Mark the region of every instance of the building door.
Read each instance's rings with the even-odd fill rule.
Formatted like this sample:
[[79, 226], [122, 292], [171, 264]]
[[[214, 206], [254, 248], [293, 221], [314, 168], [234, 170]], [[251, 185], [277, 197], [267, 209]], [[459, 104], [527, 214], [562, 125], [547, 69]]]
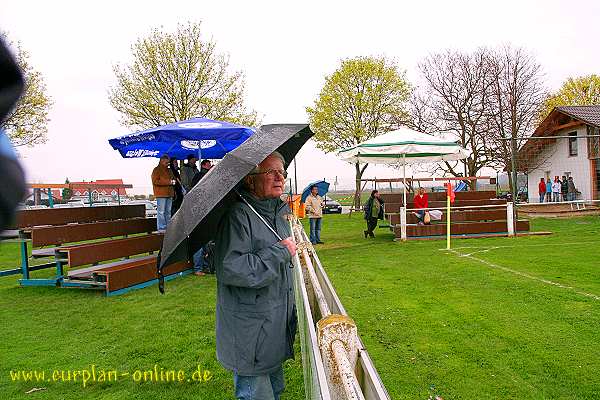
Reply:
[[599, 159], [593, 159], [592, 162], [592, 169], [593, 173], [592, 180], [592, 198], [595, 200], [600, 200], [600, 164]]

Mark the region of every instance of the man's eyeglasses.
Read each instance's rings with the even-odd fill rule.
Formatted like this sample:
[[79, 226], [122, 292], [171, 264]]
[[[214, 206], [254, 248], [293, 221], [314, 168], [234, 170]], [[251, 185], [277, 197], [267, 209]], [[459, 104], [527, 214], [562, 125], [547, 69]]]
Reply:
[[264, 174], [270, 177], [275, 178], [277, 173], [279, 175], [284, 179], [286, 179], [288, 175], [287, 171], [283, 170], [279, 170], [271, 169], [263, 172], [253, 173], [249, 175], [259, 175]]

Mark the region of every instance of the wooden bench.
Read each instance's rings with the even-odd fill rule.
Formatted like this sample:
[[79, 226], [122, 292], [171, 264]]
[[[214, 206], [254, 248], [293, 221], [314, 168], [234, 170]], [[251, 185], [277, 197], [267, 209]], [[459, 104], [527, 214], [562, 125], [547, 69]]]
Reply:
[[[506, 199], [480, 199], [478, 200], [456, 200], [452, 205], [452, 207], [467, 207], [478, 206], [497, 205], [503, 209], [506, 203], [507, 203]], [[388, 213], [398, 213], [402, 206], [402, 202], [388, 202], [385, 194], [381, 196], [384, 198], [385, 204], [385, 211]], [[428, 201], [430, 208], [446, 209], [447, 204], [446, 200], [442, 201]], [[415, 208], [414, 204], [411, 198], [411, 201], [407, 202], [407, 208], [410, 209]]]
[[[471, 210], [452, 211], [451, 222], [480, 221], [485, 221], [506, 220], [506, 209], [473, 209]], [[387, 218], [392, 225], [400, 224], [400, 213], [396, 214], [388, 214]], [[407, 224], [417, 224], [418, 220], [414, 213], [410, 211], [407, 214]], [[440, 209], [442, 212], [442, 218], [438, 221], [433, 221], [433, 223], [446, 223], [447, 214], [445, 209]]]
[[[463, 222], [451, 223], [450, 227], [451, 235], [488, 234], [506, 233], [507, 229], [506, 221], [487, 221], [485, 222]], [[428, 237], [436, 236], [441, 237], [446, 237], [446, 224], [432, 224], [428, 225], [407, 225], [407, 235], [409, 238]], [[517, 231], [529, 231], [529, 221], [523, 220], [517, 222]], [[400, 238], [400, 225], [395, 225], [393, 229], [396, 237]]]
[[121, 206], [83, 207], [61, 208], [52, 208], [29, 210], [22, 210], [17, 212], [16, 221], [16, 228], [21, 229], [29, 227], [49, 225], [65, 225], [71, 223], [80, 223], [104, 221], [112, 221], [121, 219], [140, 218], [145, 217], [145, 205], [123, 205]]
[[[479, 235], [486, 235], [495, 236], [508, 233], [507, 203], [505, 199], [495, 199], [495, 192], [485, 191], [481, 192], [455, 192], [455, 202], [451, 205], [450, 235], [464, 237]], [[447, 207], [446, 193], [442, 192], [435, 193], [428, 193], [430, 208], [436, 209], [442, 212], [442, 220], [432, 220], [430, 225], [417, 225], [418, 220], [414, 213], [414, 206], [412, 199], [407, 203], [406, 222], [406, 239], [427, 239], [442, 238], [447, 235]], [[396, 238], [401, 238], [401, 217], [400, 212], [402, 205], [402, 194], [382, 194], [385, 204], [385, 215]], [[516, 221], [515, 227], [517, 232], [525, 232], [530, 230], [529, 220]], [[461, 207], [474, 207], [472, 208], [459, 208]]]
[[[156, 255], [162, 244], [163, 234], [156, 232], [156, 218], [145, 218], [145, 205], [127, 205], [120, 206], [30, 210], [23, 211], [17, 218], [22, 239], [22, 268], [23, 277], [20, 281], [23, 286], [44, 285], [101, 289], [105, 290], [107, 295], [118, 294], [133, 288], [146, 286], [157, 281], [156, 266]], [[52, 267], [56, 267], [56, 276], [51, 279], [30, 279], [29, 271]], [[181, 262], [165, 268], [165, 276], [191, 272], [191, 263]], [[52, 262], [30, 267], [27, 258], [27, 242], [33, 244], [32, 257], [37, 258], [52, 257]]]
[[[456, 200], [466, 201], [469, 200], [486, 200], [495, 199], [497, 196], [495, 191], [473, 191], [469, 192], [455, 192]], [[382, 193], [382, 196], [385, 196], [385, 201], [392, 203], [403, 203], [403, 193]], [[446, 202], [446, 192], [427, 192], [429, 202], [442, 201]], [[407, 203], [411, 203], [416, 193], [407, 193]]]

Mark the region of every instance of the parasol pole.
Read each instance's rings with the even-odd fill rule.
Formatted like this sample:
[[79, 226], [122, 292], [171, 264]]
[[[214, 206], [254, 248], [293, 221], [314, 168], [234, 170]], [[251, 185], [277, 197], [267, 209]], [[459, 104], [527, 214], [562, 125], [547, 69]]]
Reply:
[[448, 181], [446, 193], [447, 193], [447, 250], [450, 250], [451, 246], [451, 234], [450, 229], [451, 221], [450, 223], [451, 218], [450, 213], [451, 212], [450, 207], [450, 189], [451, 191], [450, 181]]
[[403, 197], [403, 203], [404, 207], [407, 207], [406, 200], [406, 189], [407, 191], [406, 179], [405, 164], [406, 166], [405, 158], [405, 154], [402, 155], [403, 159], [403, 182], [404, 186]]

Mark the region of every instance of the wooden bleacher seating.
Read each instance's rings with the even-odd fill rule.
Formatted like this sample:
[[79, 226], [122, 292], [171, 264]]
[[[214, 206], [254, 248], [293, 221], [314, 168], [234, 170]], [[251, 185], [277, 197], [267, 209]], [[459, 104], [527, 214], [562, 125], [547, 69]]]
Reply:
[[[136, 286], [143, 286], [157, 279], [155, 254], [160, 248], [164, 235], [156, 232], [156, 218], [145, 218], [145, 205], [126, 205], [121, 206], [28, 210], [18, 212], [17, 223], [23, 241], [31, 240], [33, 258], [53, 257], [53, 262], [29, 268], [35, 270], [57, 266], [56, 286], [100, 288], [105, 290], [107, 295], [117, 294]], [[182, 262], [165, 267], [165, 276], [188, 270], [192, 267], [189, 262]], [[36, 285], [48, 280], [31, 280], [28, 271], [20, 282], [26, 285]], [[25, 243], [24, 252], [28, 251]]]
[[[497, 235], [507, 232], [506, 199], [497, 199], [495, 191], [474, 191], [472, 192], [456, 192], [455, 201], [452, 205], [452, 210], [450, 231], [452, 235], [462, 236], [477, 235]], [[413, 211], [407, 211], [407, 222], [406, 231], [408, 239], [429, 238], [441, 238], [447, 234], [446, 192], [436, 192], [428, 193], [429, 207], [442, 211], [442, 220], [432, 221], [431, 225], [417, 225], [417, 219]], [[397, 239], [401, 237], [400, 212], [403, 202], [403, 194], [381, 194], [385, 202], [385, 215]], [[516, 223], [517, 232], [530, 231], [529, 221], [521, 220]], [[406, 201], [408, 210], [415, 208], [412, 199], [414, 195], [410, 194]], [[470, 206], [492, 206], [487, 208], [454, 209], [454, 207], [468, 207]]]

